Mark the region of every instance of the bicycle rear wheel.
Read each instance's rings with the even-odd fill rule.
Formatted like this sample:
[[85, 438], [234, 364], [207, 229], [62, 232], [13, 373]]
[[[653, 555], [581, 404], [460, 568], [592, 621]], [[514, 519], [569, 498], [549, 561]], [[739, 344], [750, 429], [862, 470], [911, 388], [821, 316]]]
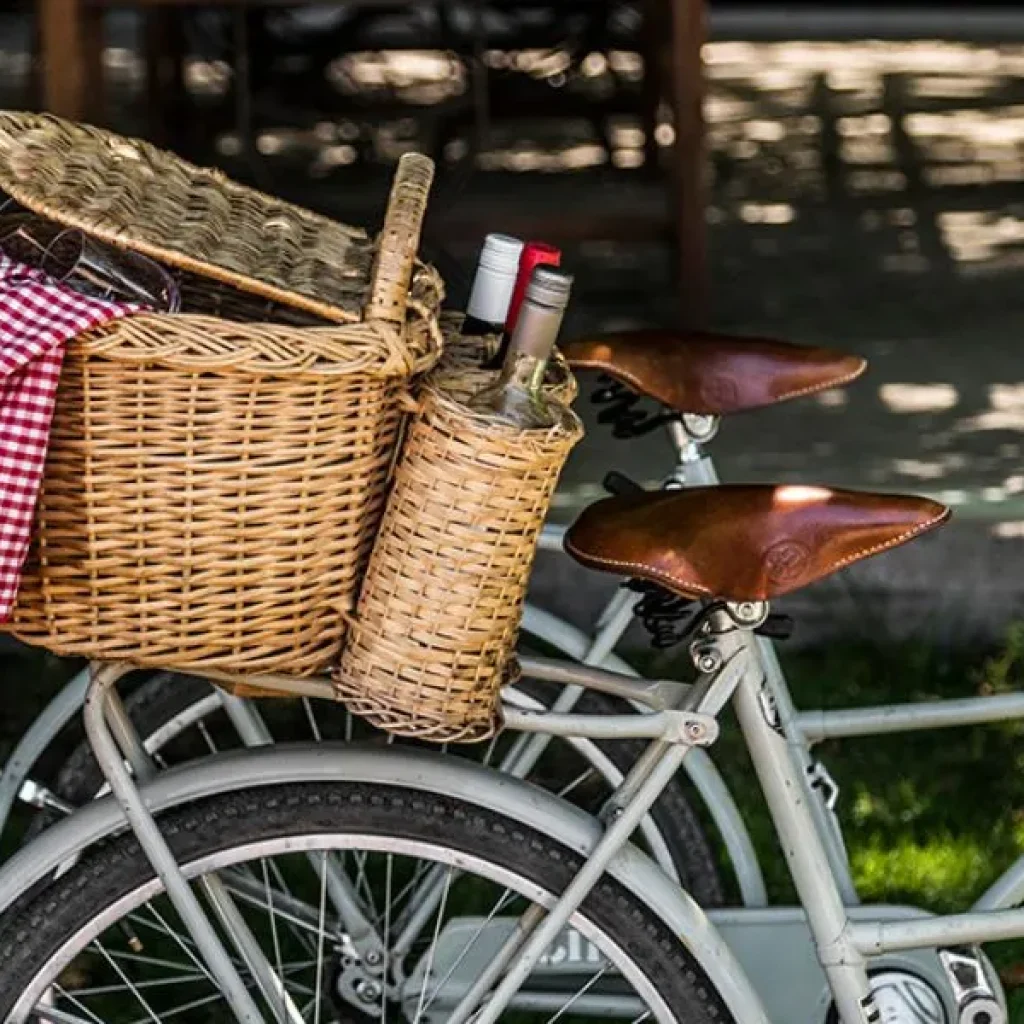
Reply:
[[[248, 789], [207, 799], [162, 815], [160, 828], [190, 879], [215, 870], [235, 899], [289, 1000], [293, 1019], [442, 1021], [516, 918], [533, 902], [548, 903], [580, 867], [579, 856], [518, 822], [444, 794], [363, 783], [308, 782]], [[222, 1019], [226, 1009], [133, 836], [121, 835], [91, 849], [58, 880], [16, 903], [0, 922], [0, 1020], [21, 1024], [35, 1013], [56, 1020], [183, 1022]], [[604, 1017], [623, 1020], [718, 1024], [732, 1020], [720, 996], [675, 936], [637, 897], [607, 877], [595, 888], [510, 1009], [517, 1021]], [[384, 966], [362, 962], [326, 894], [325, 870], [315, 870], [317, 858], [341, 865], [387, 949]], [[444, 886], [433, 913], [413, 928], [413, 908], [431, 869]]]

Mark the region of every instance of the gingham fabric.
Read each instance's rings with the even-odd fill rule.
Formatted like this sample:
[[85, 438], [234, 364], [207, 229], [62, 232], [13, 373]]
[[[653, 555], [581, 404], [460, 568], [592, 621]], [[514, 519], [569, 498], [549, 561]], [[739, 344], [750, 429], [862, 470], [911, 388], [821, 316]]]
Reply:
[[28, 549], [34, 512], [42, 477], [66, 341], [81, 332], [140, 309], [136, 306], [86, 297], [41, 272], [10, 260], [0, 253], [0, 622], [9, 617], [17, 592], [22, 568]]

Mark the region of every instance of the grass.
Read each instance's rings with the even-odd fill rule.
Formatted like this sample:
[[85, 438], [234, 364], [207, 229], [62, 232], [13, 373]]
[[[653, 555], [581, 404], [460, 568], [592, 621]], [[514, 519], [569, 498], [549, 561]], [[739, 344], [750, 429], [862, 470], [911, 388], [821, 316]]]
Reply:
[[[818, 751], [842, 789], [839, 807], [858, 886], [865, 900], [913, 904], [939, 912], [964, 910], [1024, 849], [1024, 722], [823, 744]], [[913, 646], [836, 645], [823, 649], [781, 655], [798, 706], [835, 708], [904, 701], [959, 697], [1024, 689], [1024, 627], [1012, 629], [1002, 650], [988, 658], [976, 652], [957, 653]], [[793, 891], [736, 728], [728, 721], [713, 755], [738, 798], [763, 858], [770, 894], [775, 901], [792, 902]], [[41, 653], [21, 658], [0, 653], [0, 679], [5, 685], [7, 715], [0, 724], [0, 742], [5, 752], [73, 666]], [[1024, 963], [1024, 942], [993, 945], [988, 952], [1001, 969]], [[1013, 1024], [1024, 1024], [1024, 988], [1010, 993]], [[646, 656], [649, 671], [668, 672], [664, 659]]]
[[[963, 912], [1024, 850], [1024, 721], [991, 726], [822, 743], [816, 751], [841, 787], [839, 811], [859, 892], [866, 902], [907, 903], [937, 912]], [[1004, 648], [991, 657], [906, 646], [839, 645], [787, 655], [784, 646], [780, 653], [798, 708], [835, 708], [972, 696], [1024, 689], [1024, 624], [1010, 629]], [[762, 859], [771, 900], [792, 902], [794, 892], [737, 729], [729, 722], [712, 754], [737, 797]], [[1002, 970], [1024, 964], [1024, 941], [989, 946], [988, 953]], [[1024, 1024], [1024, 990], [1010, 992], [1012, 1022]]]

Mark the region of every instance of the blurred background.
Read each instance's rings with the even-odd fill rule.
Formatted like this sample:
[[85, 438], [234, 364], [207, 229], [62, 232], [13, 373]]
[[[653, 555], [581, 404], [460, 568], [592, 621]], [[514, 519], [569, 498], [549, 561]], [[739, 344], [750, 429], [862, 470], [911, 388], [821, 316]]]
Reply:
[[[870, 359], [869, 373], [852, 387], [726, 421], [713, 447], [723, 479], [808, 482], [926, 493], [954, 506], [956, 521], [941, 532], [811, 589], [788, 604], [798, 626], [789, 648], [800, 702], [837, 704], [957, 695], [1021, 685], [1024, 585], [1024, 7], [966, 5], [763, 4], [670, 0], [377, 0], [355, 3], [200, 3], [187, 0], [8, 0], [0, 14], [0, 105], [56, 112], [149, 139], [260, 187], [355, 224], [379, 224], [393, 161], [408, 149], [430, 153], [439, 170], [424, 240], [425, 256], [442, 269], [454, 308], [463, 303], [483, 234], [496, 229], [560, 244], [577, 281], [566, 333], [651, 325], [703, 327], [849, 349]], [[1024, 749], [1018, 727], [969, 732], [962, 749], [941, 736], [914, 743], [911, 771], [902, 739], [853, 750], [837, 764], [864, 894], [943, 906], [977, 892], [1024, 843]], [[671, 466], [668, 446], [658, 434], [622, 443], [594, 424], [584, 379], [579, 409], [591, 427], [566, 472], [554, 512], [562, 521], [602, 493], [601, 478], [612, 467], [653, 483]], [[542, 555], [534, 585], [540, 601], [585, 622], [614, 584]], [[64, 678], [69, 665], [22, 651], [0, 656], [0, 674]], [[14, 736], [27, 719], [16, 714], [4, 729]]]

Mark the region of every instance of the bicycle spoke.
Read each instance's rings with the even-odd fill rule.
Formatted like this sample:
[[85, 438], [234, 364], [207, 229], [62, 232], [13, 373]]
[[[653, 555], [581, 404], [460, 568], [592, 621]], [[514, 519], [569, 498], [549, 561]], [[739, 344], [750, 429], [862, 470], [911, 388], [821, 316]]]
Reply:
[[500, 732], [496, 732], [489, 742], [481, 762], [485, 766], [489, 767], [491, 765], [491, 761], [496, 751]]
[[[412, 879], [404, 885], [392, 904], [396, 907], [406, 900], [411, 893], [417, 890], [427, 874], [436, 867], [428, 862], [419, 862], [415, 870]], [[396, 929], [403, 929], [414, 907], [407, 900], [407, 904], [395, 918], [394, 925]]]
[[506, 908], [516, 895], [507, 888], [490, 912], [471, 937], [467, 941], [462, 951], [445, 974], [435, 986], [431, 995], [424, 1008], [425, 1011], [430, 1007], [443, 987], [462, 963], [486, 928], [500, 912]]
[[[170, 1018], [210, 1004], [222, 1001], [223, 997], [222, 993], [217, 992], [210, 995], [204, 996], [174, 1008], [168, 1011], [162, 1011], [162, 1020], [165, 1021]], [[129, 1024], [145, 1024], [147, 1017], [133, 1019]]]
[[193, 964], [213, 983], [213, 979], [203, 962], [194, 951], [194, 944], [191, 940], [187, 940], [169, 926], [151, 902], [145, 909], [159, 922], [154, 925], [152, 921], [134, 914], [129, 915], [129, 919], [132, 923], [147, 927], [170, 938], [178, 945]]
[[548, 1020], [547, 1024], [554, 1024], [558, 1020], [605, 975], [608, 969], [607, 964], [599, 971], [586, 983]]
[[[384, 910], [384, 921], [383, 936], [385, 943], [389, 942], [390, 936], [391, 890], [392, 886], [393, 856], [389, 853], [386, 860]], [[384, 981], [381, 985], [381, 1024], [387, 1024], [387, 995], [386, 972]], [[385, 964], [385, 973], [390, 965]]]
[[[296, 905], [302, 903], [294, 895], [291, 889], [288, 885], [276, 860], [272, 860], [270, 864], [270, 869], [273, 874], [281, 892], [285, 894]], [[315, 942], [305, 931], [301, 931], [297, 934], [297, 938], [310, 954], [315, 956]]]
[[201, 735], [209, 748], [210, 753], [217, 753], [219, 749], [208, 729], [205, 718], [199, 718], [196, 724]]
[[358, 892], [360, 885], [364, 891], [364, 904], [371, 919], [378, 917], [374, 894], [366, 870], [366, 862], [368, 856], [367, 852], [357, 853], [354, 858], [357, 862], [358, 876], [356, 891]]
[[[171, 977], [135, 982], [135, 987], [141, 990], [206, 980], [203, 975], [196, 973], [184, 974]], [[110, 994], [124, 991], [124, 987], [117, 985], [103, 985], [76, 989], [76, 996], [80, 998]]]
[[453, 872], [453, 868], [449, 866], [446, 872], [445, 882], [438, 909], [433, 938], [428, 954], [427, 963], [424, 972], [424, 979], [420, 991], [418, 1005], [412, 1024], [417, 1024], [421, 1018], [424, 1008], [427, 987], [433, 965], [434, 957], [443, 920]]
[[261, 863], [264, 887], [267, 901], [267, 905], [274, 955], [274, 961], [276, 965], [278, 977], [282, 984], [279, 1009], [280, 1015], [284, 1016], [286, 1008], [284, 991], [285, 977], [282, 960], [279, 937], [277, 927], [277, 918], [274, 911], [273, 896], [271, 892], [269, 881], [269, 871], [266, 858], [261, 858]]
[[148, 1018], [156, 1024], [160, 1024], [160, 1019], [142, 993], [113, 958], [109, 954], [103, 944], [96, 939], [92, 944], [92, 948], [97, 949], [102, 956], [139, 1002], [140, 1006], [146, 1011]]
[[596, 776], [596, 770], [592, 767], [588, 767], [564, 787], [558, 791], [556, 795], [563, 798], [567, 796], [582, 784]]
[[[180, 970], [185, 966], [180, 963], [123, 950], [108, 950], [111, 956], [118, 960], [153, 967], [158, 967], [175, 970]], [[202, 976], [208, 979], [209, 975], [204, 973]]]
[[88, 1018], [97, 1024], [105, 1024], [95, 1013], [82, 1003], [73, 995], [69, 993], [59, 984], [55, 984], [53, 987], [57, 994], [69, 1002], [72, 1006], [86, 1014]]
[[37, 1008], [33, 1012], [32, 1019], [47, 1024], [88, 1024], [87, 1020], [69, 1012], [52, 1006], [47, 1006], [42, 1009]]
[[317, 721], [310, 698], [304, 696], [301, 699], [305, 714], [313, 737], [316, 742], [322, 742], [322, 734]]
[[315, 1007], [314, 1024], [320, 1024], [323, 963], [323, 947], [325, 935], [323, 924], [326, 912], [327, 892], [327, 854], [325, 850], [321, 855], [321, 862], [320, 877], [321, 881], [319, 918], [320, 928], [318, 939], [315, 996], [316, 1003]]
[[[277, 905], [273, 907], [275, 918], [314, 936], [319, 932], [315, 911], [300, 899], [277, 893]], [[232, 895], [244, 901], [249, 905], [265, 911], [270, 910], [272, 905], [266, 901], [262, 886], [258, 893], [244, 876], [235, 871], [224, 871], [221, 876]], [[332, 934], [338, 934], [337, 929], [332, 927]], [[253, 884], [259, 885], [254, 877]]]

